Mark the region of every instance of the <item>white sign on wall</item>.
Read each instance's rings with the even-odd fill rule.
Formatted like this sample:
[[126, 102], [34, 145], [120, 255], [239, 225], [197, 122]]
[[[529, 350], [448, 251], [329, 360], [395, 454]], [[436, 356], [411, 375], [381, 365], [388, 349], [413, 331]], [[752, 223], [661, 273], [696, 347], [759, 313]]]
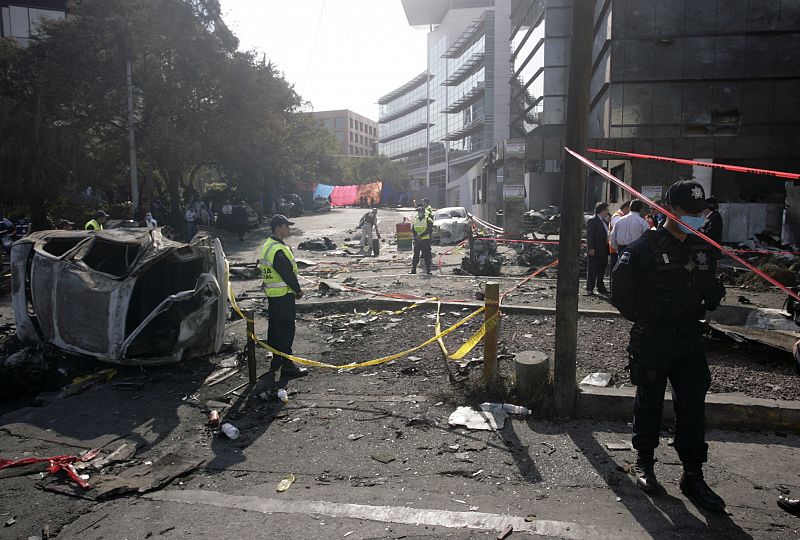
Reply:
[[662, 198], [663, 188], [662, 186], [641, 186], [640, 192], [646, 197], [655, 202], [656, 202]]

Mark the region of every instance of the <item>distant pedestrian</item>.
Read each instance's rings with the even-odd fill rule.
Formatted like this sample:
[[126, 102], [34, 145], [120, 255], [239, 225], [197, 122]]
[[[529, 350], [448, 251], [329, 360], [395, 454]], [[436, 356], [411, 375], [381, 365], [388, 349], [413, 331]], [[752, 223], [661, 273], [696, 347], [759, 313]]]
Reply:
[[[716, 198], [710, 196], [706, 201], [708, 208], [704, 211], [705, 221], [699, 231], [705, 234], [718, 243], [722, 242], [724, 224], [723, 219], [719, 212], [719, 204]], [[718, 260], [722, 258], [722, 252], [718, 249], [713, 247], [709, 261], [710, 270], [714, 275], [716, 272]]]
[[147, 228], [156, 228], [158, 225], [156, 220], [155, 220], [150, 212], [145, 213], [145, 220], [144, 220]]
[[610, 234], [610, 244], [617, 252], [621, 254], [627, 246], [631, 244], [643, 235], [650, 227], [646, 220], [642, 217], [642, 213], [646, 210], [644, 203], [638, 199], [634, 199], [630, 205], [630, 212], [626, 215], [617, 220], [615, 225]]
[[190, 242], [197, 232], [197, 227], [196, 223], [197, 219], [197, 215], [194, 209], [194, 205], [189, 205], [185, 212], [185, 219], [187, 230], [187, 243]]
[[381, 237], [377, 227], [377, 209], [373, 208], [370, 212], [365, 213], [360, 220], [358, 227], [361, 231], [361, 241], [359, 254], [368, 255], [372, 253], [373, 237], [373, 231], [380, 241]]
[[145, 220], [146, 208], [144, 202], [139, 202], [134, 212], [133, 216], [133, 220], [136, 221], [139, 227], [146, 227]]
[[595, 215], [587, 221], [587, 230], [586, 235], [588, 252], [587, 263], [587, 278], [586, 293], [593, 296], [595, 285], [600, 294], [609, 294], [604, 282], [604, 277], [608, 261], [609, 250], [608, 235], [608, 225], [606, 221], [608, 214], [608, 204], [604, 202], [598, 202], [595, 206]]
[[61, 219], [59, 223], [58, 228], [59, 230], [63, 230], [70, 231], [75, 230], [75, 223], [65, 219]]
[[84, 229], [90, 231], [102, 231], [104, 225], [107, 223], [109, 215], [103, 210], [99, 210], [95, 213], [95, 217], [86, 223]]
[[431, 248], [431, 236], [433, 225], [433, 221], [431, 217], [427, 215], [426, 208], [420, 205], [417, 209], [417, 215], [415, 219], [412, 223], [413, 246], [412, 269], [410, 273], [415, 275], [421, 254], [426, 266], [426, 272], [429, 276], [431, 272], [432, 255]]
[[[621, 218], [630, 212], [630, 201], [625, 201], [618, 210], [614, 212], [609, 221], [609, 235], [610, 235], [616, 222]], [[610, 265], [610, 269], [613, 270], [618, 258], [618, 251], [609, 243]]]

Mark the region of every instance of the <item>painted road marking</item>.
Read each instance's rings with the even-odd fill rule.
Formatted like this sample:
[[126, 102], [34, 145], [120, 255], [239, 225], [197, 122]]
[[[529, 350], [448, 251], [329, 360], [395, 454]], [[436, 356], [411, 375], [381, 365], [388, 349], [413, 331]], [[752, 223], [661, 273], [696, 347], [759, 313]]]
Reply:
[[237, 509], [262, 513], [313, 514], [336, 518], [346, 518], [399, 524], [437, 526], [501, 532], [510, 524], [514, 531], [573, 540], [591, 540], [609, 538], [619, 538], [619, 531], [602, 531], [593, 526], [561, 521], [543, 520], [526, 521], [521, 517], [492, 513], [452, 511], [433, 509], [422, 509], [399, 506], [383, 506], [317, 501], [282, 499], [254, 496], [232, 495], [210, 490], [169, 490], [143, 495], [150, 500]]

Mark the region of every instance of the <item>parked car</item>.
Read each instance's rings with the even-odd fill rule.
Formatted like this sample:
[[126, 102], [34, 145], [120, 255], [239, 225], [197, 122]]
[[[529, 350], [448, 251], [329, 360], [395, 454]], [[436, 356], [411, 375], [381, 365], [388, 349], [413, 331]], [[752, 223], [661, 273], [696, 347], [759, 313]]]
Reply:
[[296, 217], [302, 215], [304, 211], [304, 205], [300, 196], [296, 194], [285, 194], [279, 198], [276, 204], [276, 212], [290, 217]]
[[432, 241], [437, 241], [441, 244], [451, 244], [459, 242], [467, 238], [469, 229], [471, 226], [471, 216], [465, 207], [448, 207], [437, 210], [434, 214], [433, 219]]
[[331, 206], [330, 202], [327, 197], [317, 196], [313, 198], [313, 211], [317, 212], [321, 211], [323, 212], [331, 210]]
[[95, 232], [82, 231], [37, 231], [15, 243], [12, 249], [12, 302], [18, 338], [24, 343], [34, 345], [48, 344], [65, 351], [123, 365], [150, 365], [177, 362], [184, 358], [217, 353], [222, 345], [227, 314], [228, 268], [220, 241], [199, 234], [190, 245], [166, 239], [159, 229], [120, 229]]

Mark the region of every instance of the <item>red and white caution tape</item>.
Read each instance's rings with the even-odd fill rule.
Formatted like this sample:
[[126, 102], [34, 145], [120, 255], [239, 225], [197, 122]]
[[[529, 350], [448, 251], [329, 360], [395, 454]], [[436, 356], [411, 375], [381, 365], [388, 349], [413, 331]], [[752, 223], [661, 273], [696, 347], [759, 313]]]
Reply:
[[745, 266], [773, 285], [779, 288], [795, 299], [800, 301], [800, 296], [789, 288], [715, 241], [703, 233], [693, 228], [679, 220], [674, 214], [645, 196], [624, 182], [620, 180], [585, 157], [565, 146], [565, 151], [572, 155], [586, 166], [606, 179], [612, 182], [646, 203], [652, 207], [657, 209], [672, 220], [681, 224], [707, 243], [720, 250], [721, 252]]
[[588, 152], [624, 157], [636, 158], [663, 161], [687, 165], [722, 169], [736, 172], [754, 174], [772, 176], [793, 180], [800, 180], [800, 173], [794, 173], [747, 167], [708, 162], [654, 155], [589, 148]]

